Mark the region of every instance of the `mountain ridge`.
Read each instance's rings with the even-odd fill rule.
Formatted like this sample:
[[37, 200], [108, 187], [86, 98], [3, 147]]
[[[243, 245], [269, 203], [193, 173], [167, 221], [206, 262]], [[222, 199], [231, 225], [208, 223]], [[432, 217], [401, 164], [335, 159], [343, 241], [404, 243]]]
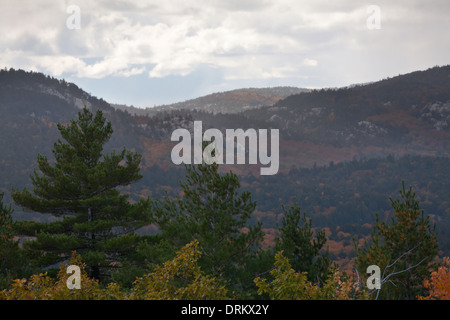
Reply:
[[[11, 188], [30, 187], [30, 175], [36, 167], [37, 153], [52, 159], [52, 144], [60, 138], [56, 123], [66, 123], [75, 118], [81, 107], [85, 105], [93, 111], [100, 109], [111, 123], [114, 131], [110, 141], [105, 145], [105, 152], [124, 147], [142, 154], [142, 180], [124, 191], [129, 192], [132, 199], [163, 196], [165, 192], [175, 196], [179, 191], [178, 181], [183, 179], [183, 168], [172, 164], [170, 154], [175, 142], [170, 141], [171, 132], [179, 128], [193, 129], [193, 120], [203, 121], [203, 129], [214, 128], [221, 130], [237, 128], [276, 128], [280, 130], [280, 169], [278, 174], [270, 177], [259, 176], [259, 167], [255, 165], [223, 165], [221, 171], [233, 170], [240, 176], [243, 188], [251, 192], [259, 205], [252, 220], [263, 222], [269, 236], [279, 220], [279, 205], [298, 199], [311, 217], [321, 226], [329, 228], [335, 257], [347, 257], [351, 252], [347, 237], [342, 238], [342, 232], [358, 235], [366, 235], [363, 225], [373, 223], [373, 211], [378, 210], [389, 218], [387, 197], [394, 195], [401, 178], [408, 178], [407, 183], [414, 184], [427, 210], [439, 224], [442, 233], [450, 228], [448, 205], [450, 201], [450, 186], [446, 178], [450, 168], [450, 66], [442, 66], [361, 85], [336, 89], [316, 89], [303, 93], [290, 95], [270, 105], [233, 113], [214, 113], [204, 110], [161, 110], [151, 115], [136, 115], [114, 108], [110, 103], [87, 93], [74, 84], [38, 73], [19, 70], [0, 70], [0, 143], [3, 148], [0, 154], [0, 192], [5, 191], [5, 202], [11, 202], [9, 195]], [[16, 219], [44, 219], [39, 214], [24, 212], [14, 205]], [[444, 246], [450, 250], [449, 242], [443, 235]]]
[[[44, 130], [38, 126], [50, 127], [58, 122], [66, 122], [73, 118], [82, 106], [103, 110], [116, 129], [111, 146], [126, 145], [144, 153], [145, 165], [163, 163], [170, 166], [170, 135], [177, 127], [192, 130], [193, 120], [201, 120], [206, 128], [230, 129], [237, 128], [276, 128], [280, 130], [282, 159], [281, 170], [287, 170], [293, 165], [310, 167], [315, 163], [321, 165], [331, 162], [349, 161], [356, 157], [369, 157], [408, 153], [449, 156], [450, 144], [450, 65], [415, 72], [362, 85], [349, 86], [337, 89], [317, 89], [296, 94], [287, 94], [286, 87], [233, 90], [197, 98], [209, 100], [219, 96], [223, 99], [236, 92], [245, 95], [251, 91], [259, 93], [283, 89], [287, 97], [265, 106], [260, 105], [256, 107], [229, 113], [215, 113], [202, 109], [169, 109], [162, 107], [151, 114], [133, 115], [87, 93], [74, 84], [38, 73], [12, 69], [0, 71], [0, 106], [3, 117], [3, 139], [8, 144], [16, 134], [27, 144], [27, 136], [13, 131], [14, 126], [22, 126], [32, 118], [46, 123], [34, 123], [38, 132]], [[152, 143], [160, 146], [155, 150], [147, 150]], [[56, 137], [57, 133], [53, 127], [51, 136]], [[40, 148], [48, 151], [51, 145]]]
[[131, 106], [116, 104], [111, 104], [114, 108], [126, 111], [133, 115], [153, 115], [161, 111], [190, 110], [195, 110], [213, 113], [236, 113], [251, 109], [256, 109], [265, 106], [270, 106], [290, 95], [300, 93], [309, 92], [310, 89], [287, 86], [279, 86], [277, 87], [251, 88], [243, 88], [232, 90], [212, 93], [192, 99], [148, 108], [139, 108]]

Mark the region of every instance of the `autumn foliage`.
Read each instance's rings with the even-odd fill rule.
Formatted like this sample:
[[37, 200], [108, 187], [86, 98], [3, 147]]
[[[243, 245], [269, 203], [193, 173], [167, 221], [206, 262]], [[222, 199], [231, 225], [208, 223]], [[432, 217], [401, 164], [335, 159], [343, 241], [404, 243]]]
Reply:
[[278, 252], [275, 256], [275, 267], [270, 273], [273, 278], [270, 282], [266, 279], [257, 277], [254, 281], [258, 288], [258, 294], [263, 295], [267, 295], [272, 300], [342, 300], [367, 299], [367, 294], [357, 281], [346, 279], [335, 270], [331, 273], [323, 285], [308, 281], [306, 272], [296, 272], [291, 266], [288, 259], [284, 256], [282, 252]]
[[[74, 252], [68, 264], [62, 263], [56, 280], [44, 273], [32, 275], [29, 279], [14, 279], [10, 289], [0, 291], [0, 300], [167, 300], [190, 299], [196, 300], [205, 299], [227, 299], [227, 291], [217, 278], [206, 275], [201, 271], [197, 261], [201, 254], [199, 250], [197, 241], [193, 241], [182, 248], [173, 260], [169, 261], [158, 267], [152, 272], [136, 279], [131, 290], [127, 290], [114, 283], [110, 283], [106, 286], [102, 285], [96, 280], [88, 277], [85, 264], [81, 261], [81, 257]], [[81, 270], [81, 289], [69, 289], [66, 283], [71, 274], [66, 273], [68, 265], [78, 265]]]
[[[89, 278], [86, 271], [86, 265], [82, 263], [80, 255], [73, 252], [70, 262], [61, 264], [56, 280], [51, 277], [46, 273], [35, 274], [26, 279], [15, 279], [12, 284], [10, 289], [6, 290], [0, 291], [0, 299], [3, 300], [96, 300], [119, 299], [124, 297], [116, 284], [109, 284], [106, 288], [102, 288], [97, 280]], [[81, 289], [70, 290], [67, 286], [67, 281], [70, 276], [66, 271], [69, 265], [76, 265], [80, 267], [81, 271], [81, 281], [82, 285]]]
[[[116, 282], [103, 286], [96, 280], [89, 278], [85, 270], [86, 266], [81, 260], [80, 256], [74, 252], [68, 264], [62, 264], [56, 280], [44, 273], [32, 275], [29, 279], [17, 279], [13, 281], [11, 288], [0, 291], [0, 300], [220, 300], [233, 298], [222, 279], [205, 274], [200, 268], [197, 262], [201, 254], [198, 245], [198, 241], [193, 241], [180, 249], [174, 259], [166, 262], [158, 267], [152, 272], [136, 279], [131, 289], [121, 288]], [[308, 300], [346, 300], [367, 298], [365, 292], [358, 283], [350, 279], [345, 279], [336, 271], [332, 273], [322, 286], [308, 281], [306, 272], [300, 273], [295, 272], [291, 267], [288, 259], [280, 252], [275, 255], [274, 269], [270, 272], [271, 280], [259, 277], [254, 280], [260, 295], [268, 295], [268, 299], [279, 300], [289, 300], [293, 299]], [[66, 284], [70, 274], [66, 273], [68, 265], [78, 265], [81, 270], [81, 289], [69, 289]]]
[[134, 282], [134, 286], [129, 298], [134, 299], [157, 300], [196, 300], [211, 299], [218, 300], [227, 299], [227, 291], [224, 285], [216, 278], [205, 274], [200, 268], [197, 262], [201, 255], [198, 242], [196, 240], [181, 248], [173, 260], [166, 262], [161, 266], [157, 267], [154, 272], [140, 277]]
[[418, 300], [450, 300], [450, 257], [443, 257], [443, 265], [440, 266], [437, 271], [433, 271], [430, 276], [430, 279], [424, 280], [424, 288], [428, 289], [429, 295], [427, 296], [420, 296]]

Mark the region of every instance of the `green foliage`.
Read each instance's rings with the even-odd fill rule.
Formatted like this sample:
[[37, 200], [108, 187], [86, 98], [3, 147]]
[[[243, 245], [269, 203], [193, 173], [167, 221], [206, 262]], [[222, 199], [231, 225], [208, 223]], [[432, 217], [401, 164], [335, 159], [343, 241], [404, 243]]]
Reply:
[[[425, 212], [433, 213], [435, 220], [440, 222], [436, 225], [439, 248], [446, 255], [450, 255], [450, 240], [447, 236], [450, 231], [450, 179], [447, 179], [447, 174], [450, 170], [450, 158], [408, 155], [400, 157], [391, 155], [383, 158], [354, 160], [347, 162], [335, 163], [333, 167], [317, 165], [311, 168], [292, 168], [287, 172], [280, 171], [277, 175], [268, 177], [264, 176], [240, 175], [239, 179], [243, 190], [251, 191], [252, 199], [258, 204], [249, 222], [261, 221], [264, 228], [276, 228], [280, 222], [279, 217], [281, 204], [288, 204], [297, 198], [302, 208], [311, 219], [316, 228], [329, 228], [328, 240], [341, 241], [338, 235], [339, 231], [358, 237], [364, 237], [370, 234], [371, 228], [376, 222], [374, 212], [378, 212], [383, 215], [393, 215], [388, 196], [396, 197], [402, 180], [408, 181], [415, 186], [416, 196]], [[184, 177], [185, 171], [184, 167], [172, 168], [165, 171], [155, 166], [142, 170], [144, 184], [151, 186], [152, 198], [163, 197], [166, 190], [172, 196], [180, 193], [178, 181]], [[354, 252], [335, 252], [330, 248], [330, 259], [342, 258], [353, 259]], [[140, 192], [139, 185], [135, 183], [132, 187], [136, 193]]]
[[258, 277], [253, 280], [258, 288], [258, 294], [263, 295], [268, 295], [269, 299], [274, 300], [349, 300], [357, 298], [364, 299], [367, 297], [365, 293], [361, 288], [358, 282], [346, 279], [339, 275], [336, 269], [332, 271], [322, 285], [309, 281], [306, 272], [297, 272], [292, 268], [288, 258], [280, 251], [275, 256], [274, 268], [270, 273], [273, 279], [269, 281], [268, 279]]
[[17, 230], [26, 235], [35, 236], [35, 240], [23, 244], [38, 266], [47, 266], [68, 258], [73, 250], [80, 253], [90, 268], [90, 275], [96, 278], [107, 276], [110, 264], [134, 248], [139, 241], [139, 237], [127, 236], [149, 221], [142, 212], [142, 202], [132, 206], [128, 201], [128, 196], [120, 194], [119, 187], [128, 185], [140, 179], [139, 167], [141, 155], [123, 149], [119, 154], [114, 151], [108, 154], [102, 154], [104, 144], [110, 139], [113, 132], [111, 123], [107, 122], [100, 110], [94, 114], [85, 107], [78, 115], [78, 120], [71, 120], [69, 125], [58, 124], [58, 129], [65, 142], [58, 139], [53, 148], [54, 162], [50, 162], [45, 156], [39, 155], [37, 159], [39, 173], [36, 169], [30, 179], [34, 187], [31, 192], [26, 187], [22, 191], [12, 190], [12, 197], [17, 204], [27, 209], [55, 216], [58, 220], [47, 224], [27, 222], [18, 223]]
[[[365, 275], [365, 266], [376, 263], [386, 275], [380, 297], [404, 299], [427, 293], [421, 287], [429, 261], [436, 252], [437, 240], [412, 191], [402, 190], [402, 200], [390, 200], [395, 215], [390, 226], [381, 220], [388, 217], [386, 196], [393, 193], [401, 177], [414, 182], [423, 208], [436, 215], [440, 230], [441, 249], [448, 251], [449, 201], [448, 158], [411, 156], [364, 160], [393, 151], [403, 154], [405, 144], [411, 143], [413, 152], [448, 156], [448, 129], [437, 131], [423, 113], [411, 105], [426, 106], [435, 101], [446, 101], [450, 80], [447, 66], [382, 81], [371, 85], [335, 90], [315, 90], [310, 94], [295, 95], [281, 102], [274, 108], [262, 108], [241, 113], [212, 115], [206, 112], [162, 112], [153, 117], [132, 117], [125, 112], [115, 111], [105, 102], [88, 95], [73, 84], [20, 70], [0, 71], [0, 143], [5, 151], [0, 156], [3, 190], [11, 185], [27, 186], [23, 176], [30, 172], [38, 149], [38, 169], [30, 176], [34, 189], [13, 190], [13, 199], [24, 208], [52, 215], [49, 223], [26, 221], [11, 223], [11, 206], [0, 205], [0, 285], [6, 285], [13, 278], [22, 276], [21, 264], [30, 261], [46, 267], [68, 259], [74, 249], [81, 254], [73, 263], [85, 263], [83, 275], [87, 291], [66, 291], [64, 281], [67, 277], [61, 268], [56, 281], [52, 276], [55, 270], [14, 281], [12, 291], [2, 291], [2, 298], [31, 299], [65, 298], [90, 299], [120, 299], [143, 298], [147, 288], [154, 298], [222, 298], [228, 295], [219, 276], [249, 297], [253, 288], [247, 284], [255, 274], [267, 274], [274, 256], [272, 249], [263, 250], [258, 246], [262, 236], [260, 220], [268, 228], [276, 226], [280, 203], [289, 203], [294, 198], [302, 199], [302, 208], [309, 212], [317, 226], [328, 227], [332, 235], [338, 229], [346, 234], [365, 234], [373, 222], [372, 211], [386, 212], [381, 218], [377, 217], [370, 244], [358, 251], [357, 263], [361, 275]], [[146, 200], [133, 204], [118, 189], [139, 180], [140, 155], [125, 150], [104, 154], [103, 149], [126, 145], [138, 151], [147, 150], [151, 139], [165, 139], [173, 129], [191, 123], [193, 119], [200, 119], [208, 126], [226, 128], [249, 127], [280, 127], [284, 137], [302, 142], [300, 161], [294, 152], [288, 164], [312, 165], [316, 155], [328, 166], [289, 170], [270, 177], [242, 176], [241, 180], [247, 191], [240, 193], [240, 182], [235, 174], [219, 175], [215, 166], [188, 167], [187, 181], [181, 185], [182, 198], [153, 201], [153, 213], [163, 232], [154, 236], [139, 236], [133, 232], [151, 221]], [[329, 268], [326, 255], [322, 255], [325, 238], [320, 230], [313, 239], [311, 222], [295, 207], [286, 210], [278, 246], [285, 256], [277, 255], [269, 278], [256, 281], [262, 295], [286, 299], [322, 299], [349, 298], [348, 281]], [[153, 197], [158, 199], [164, 189], [178, 195], [178, 180], [184, 172], [161, 163], [156, 167], [152, 154], [145, 166], [145, 183], [127, 188], [137, 199], [148, 186]], [[103, 109], [119, 134], [113, 135], [112, 125], [98, 112], [94, 115], [85, 109], [67, 126], [55, 123], [69, 121], [79, 110], [67, 101], [46, 93], [42, 88], [88, 102], [96, 109]], [[385, 135], [362, 130], [354, 124], [366, 119], [387, 130]], [[23, 251], [14, 240], [16, 235], [29, 235], [35, 240], [25, 242]], [[112, 275], [103, 283], [94, 280], [100, 273]], [[338, 162], [349, 158], [349, 154], [358, 155], [352, 162]], [[55, 141], [52, 160], [48, 141]], [[440, 289], [441, 279], [436, 279], [433, 290]], [[199, 240], [175, 252], [193, 239]], [[127, 283], [126, 291], [117, 284]], [[291, 124], [302, 120], [301, 126]], [[114, 282], [104, 287], [108, 279]]]
[[[298, 272], [306, 272], [309, 280], [320, 283], [325, 281], [329, 275], [332, 264], [328, 256], [328, 250], [322, 250], [327, 241], [324, 230], [320, 230], [315, 233], [312, 227], [312, 218], [307, 219], [305, 213], [301, 216], [301, 210], [298, 204], [294, 203], [287, 211], [283, 204], [283, 213], [282, 224], [279, 228], [280, 236], [277, 240], [275, 250], [278, 251], [283, 251], [283, 255], [289, 260], [294, 270]], [[302, 223], [300, 226], [300, 219]]]
[[370, 265], [378, 265], [382, 273], [380, 298], [389, 299], [412, 299], [424, 294], [423, 282], [429, 275], [429, 269], [434, 267], [433, 260], [437, 254], [438, 245], [434, 228], [430, 222], [429, 216], [425, 216], [411, 186], [407, 191], [403, 182], [400, 192], [400, 199], [390, 199], [395, 215], [390, 224], [380, 220], [377, 214], [377, 222], [371, 235], [371, 241], [360, 248], [356, 247], [357, 252], [356, 265], [362, 274], [365, 274], [366, 268]]
[[11, 280], [20, 273], [22, 264], [22, 256], [17, 242], [14, 238], [14, 223], [12, 216], [13, 211], [10, 205], [5, 205], [3, 202], [4, 193], [0, 193], [0, 289], [8, 285]]
[[3, 202], [4, 193], [0, 193], [0, 239], [3, 240], [10, 240], [13, 236], [14, 235], [13, 228], [13, 222], [12, 215], [13, 211], [11, 207], [11, 205], [5, 205]]
[[186, 180], [182, 183], [183, 197], [174, 200], [168, 197], [163, 200], [158, 200], [153, 203], [153, 209], [165, 238], [176, 247], [196, 239], [203, 254], [199, 263], [206, 272], [215, 275], [222, 275], [234, 285], [239, 285], [243, 281], [251, 282], [251, 279], [242, 279], [243, 271], [247, 262], [255, 255], [263, 236], [260, 223], [251, 227], [248, 222], [255, 208], [255, 203], [251, 198], [251, 194], [247, 191], [239, 193], [240, 184], [237, 175], [230, 172], [222, 176], [218, 171], [218, 165], [214, 164], [196, 165], [187, 167]]

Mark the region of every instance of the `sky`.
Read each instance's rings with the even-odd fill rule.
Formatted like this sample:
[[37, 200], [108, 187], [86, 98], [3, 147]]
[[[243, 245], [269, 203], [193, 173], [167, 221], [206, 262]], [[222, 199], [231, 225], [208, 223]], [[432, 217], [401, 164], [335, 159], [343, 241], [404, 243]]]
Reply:
[[74, 83], [92, 95], [110, 102], [145, 108], [187, 100], [208, 94], [240, 88], [286, 86], [309, 88], [341, 87], [353, 84], [375, 81], [418, 70], [450, 64], [450, 0], [375, 0], [370, 2], [355, 0], [273, 0], [142, 0], [100, 1], [76, 0], [0, 0], [0, 68], [32, 70]]

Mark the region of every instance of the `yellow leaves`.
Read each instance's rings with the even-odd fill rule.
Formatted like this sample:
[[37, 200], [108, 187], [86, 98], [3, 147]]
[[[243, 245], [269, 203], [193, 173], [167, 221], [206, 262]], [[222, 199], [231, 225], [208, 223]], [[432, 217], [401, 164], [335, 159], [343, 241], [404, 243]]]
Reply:
[[[200, 252], [197, 241], [193, 241], [178, 251], [175, 258], [158, 267], [152, 272], [136, 279], [130, 291], [124, 291], [117, 283], [110, 283], [104, 288], [95, 280], [88, 277], [85, 268], [85, 264], [81, 262], [81, 257], [74, 252], [69, 262], [61, 265], [56, 280], [45, 274], [32, 275], [29, 279], [18, 279], [14, 280], [9, 290], [0, 291], [0, 300], [107, 300], [111, 299], [118, 300], [127, 300], [132, 299], [143, 300], [147, 299], [154, 300], [174, 300], [179, 299], [188, 300], [212, 299], [216, 300], [227, 299], [228, 291], [219, 279], [204, 274], [197, 262], [200, 256]], [[69, 265], [76, 265], [80, 267], [81, 273], [81, 289], [67, 289], [67, 280], [71, 275], [66, 272]]]
[[32, 275], [29, 280], [25, 279], [15, 279], [12, 284], [12, 289], [8, 290], [5, 290], [0, 293], [0, 299], [7, 300], [47, 300], [51, 297], [51, 293], [49, 289], [52, 284], [52, 279], [46, 274], [42, 274], [36, 275]]
[[266, 279], [256, 278], [254, 281], [258, 289], [258, 295], [268, 294], [269, 298], [273, 300], [346, 300], [353, 299], [357, 296], [365, 298], [365, 295], [360, 288], [358, 283], [348, 280], [343, 280], [336, 269], [335, 269], [323, 285], [316, 284], [308, 281], [306, 272], [298, 273], [293, 270], [287, 258], [283, 256], [282, 252], [278, 252], [275, 256], [275, 267], [270, 273], [274, 279], [269, 283]]
[[153, 273], [141, 277], [136, 280], [130, 297], [133, 299], [164, 300], [193, 299], [191, 300], [208, 299], [227, 299], [227, 291], [225, 287], [221, 285], [219, 280], [204, 274], [197, 263], [200, 256], [200, 252], [198, 248], [198, 241], [193, 241], [181, 249], [173, 260], [165, 262], [162, 266], [156, 268]]
[[[131, 289], [125, 290], [115, 283], [110, 283], [104, 288], [96, 281], [88, 277], [80, 256], [74, 252], [68, 264], [62, 264], [56, 280], [45, 274], [32, 275], [29, 279], [18, 279], [14, 280], [9, 290], [0, 291], [0, 299], [17, 300], [31, 299], [36, 300], [106, 300], [110, 299], [125, 300], [195, 300], [208, 299], [212, 300], [229, 299], [228, 292], [222, 281], [203, 272], [198, 264], [198, 260], [201, 255], [197, 241], [193, 241], [182, 248], [177, 252], [175, 258], [157, 267], [154, 271], [136, 279]], [[358, 283], [342, 277], [337, 270], [333, 271], [325, 282], [321, 285], [308, 281], [306, 272], [296, 272], [291, 266], [288, 259], [279, 251], [275, 256], [274, 268], [270, 272], [272, 280], [261, 278], [254, 279], [259, 295], [267, 294], [270, 299], [285, 300], [345, 300], [357, 298], [366, 298], [365, 291], [360, 288]], [[68, 289], [66, 283], [69, 276], [66, 272], [67, 266], [72, 264], [80, 266], [81, 272], [81, 289]]]
[[261, 295], [265, 293], [268, 294], [271, 299], [276, 300], [295, 300], [304, 299], [306, 291], [308, 291], [310, 284], [307, 280], [306, 273], [296, 273], [294, 269], [293, 270], [287, 258], [283, 255], [281, 250], [275, 256], [275, 268], [270, 273], [274, 278], [269, 284], [266, 279], [262, 279], [259, 277], [253, 280], [258, 288], [258, 294]]
[[[84, 269], [85, 265], [81, 261], [81, 257], [74, 252], [68, 264], [64, 263], [61, 266], [56, 280], [50, 277], [45, 273], [30, 276], [30, 279], [18, 279], [14, 280], [9, 290], [4, 290], [0, 292], [0, 299], [9, 300], [75, 300], [98, 299], [103, 299], [111, 296], [111, 291], [102, 289], [96, 280], [90, 279]], [[70, 275], [66, 271], [68, 265], [78, 265], [81, 270], [81, 289], [76, 289], [72, 290], [68, 288], [66, 281]]]

